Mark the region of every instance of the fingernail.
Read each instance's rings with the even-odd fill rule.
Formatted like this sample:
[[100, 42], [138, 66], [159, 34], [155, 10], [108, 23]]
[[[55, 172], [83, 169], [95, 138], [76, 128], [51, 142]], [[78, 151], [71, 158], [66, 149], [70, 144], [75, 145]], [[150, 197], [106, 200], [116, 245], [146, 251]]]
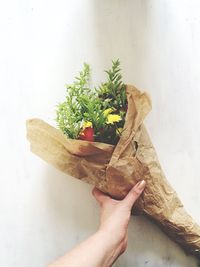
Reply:
[[145, 188], [146, 182], [143, 180], [137, 184], [138, 189], [140, 189], [141, 190]]

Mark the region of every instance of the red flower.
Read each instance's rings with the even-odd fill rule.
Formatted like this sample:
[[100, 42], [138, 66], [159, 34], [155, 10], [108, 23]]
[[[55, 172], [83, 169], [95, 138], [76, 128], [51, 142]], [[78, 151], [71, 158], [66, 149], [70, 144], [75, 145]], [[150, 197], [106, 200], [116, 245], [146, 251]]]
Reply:
[[94, 129], [92, 127], [88, 127], [86, 128], [81, 132], [79, 137], [81, 140], [90, 141], [94, 142]]

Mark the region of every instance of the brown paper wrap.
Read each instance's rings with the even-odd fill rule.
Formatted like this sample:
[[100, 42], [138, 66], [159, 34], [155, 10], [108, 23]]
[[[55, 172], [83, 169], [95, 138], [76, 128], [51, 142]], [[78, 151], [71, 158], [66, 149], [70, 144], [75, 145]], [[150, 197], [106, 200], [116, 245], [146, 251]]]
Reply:
[[31, 151], [63, 172], [94, 185], [101, 190], [118, 199], [122, 199], [137, 181], [144, 179], [146, 182], [146, 187], [142, 195], [136, 204], [134, 211], [137, 213], [143, 213], [155, 221], [169, 237], [182, 246], [185, 251], [194, 254], [200, 258], [200, 228], [185, 210], [176, 193], [167, 181], [159, 163], [156, 153], [143, 123], [144, 119], [151, 109], [151, 103], [147, 93], [142, 93], [134, 87], [128, 85], [126, 88], [128, 103], [128, 108], [124, 130], [120, 139], [116, 146], [102, 143], [68, 139], [61, 131], [38, 119], [32, 119], [27, 121], [27, 137], [31, 144]]

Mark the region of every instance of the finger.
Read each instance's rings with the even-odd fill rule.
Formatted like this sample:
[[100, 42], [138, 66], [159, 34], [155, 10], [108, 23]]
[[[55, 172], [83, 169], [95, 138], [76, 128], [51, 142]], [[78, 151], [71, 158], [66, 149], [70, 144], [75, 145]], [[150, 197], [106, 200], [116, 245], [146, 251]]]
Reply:
[[101, 204], [103, 204], [106, 200], [110, 199], [110, 197], [95, 187], [94, 187], [92, 191], [92, 193], [96, 200]]
[[143, 179], [142, 181], [138, 182], [129, 192], [127, 195], [122, 201], [126, 206], [131, 209], [136, 200], [137, 200], [143, 191], [145, 187], [146, 183]]

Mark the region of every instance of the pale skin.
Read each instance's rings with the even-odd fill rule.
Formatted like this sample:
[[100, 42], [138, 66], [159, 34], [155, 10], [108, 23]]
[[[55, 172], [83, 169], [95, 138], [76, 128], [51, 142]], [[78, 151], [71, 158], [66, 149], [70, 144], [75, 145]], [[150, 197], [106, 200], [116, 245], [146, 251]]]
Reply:
[[115, 200], [98, 190], [99, 189], [94, 188], [92, 192], [94, 196], [98, 202], [100, 206], [100, 225], [98, 230], [93, 235], [60, 258], [48, 266], [49, 267], [111, 267], [118, 257], [126, 250], [127, 246], [127, 233], [128, 225], [130, 218], [131, 214], [131, 210], [136, 200], [138, 199], [145, 187], [145, 181], [141, 181], [134, 186], [123, 200]]

